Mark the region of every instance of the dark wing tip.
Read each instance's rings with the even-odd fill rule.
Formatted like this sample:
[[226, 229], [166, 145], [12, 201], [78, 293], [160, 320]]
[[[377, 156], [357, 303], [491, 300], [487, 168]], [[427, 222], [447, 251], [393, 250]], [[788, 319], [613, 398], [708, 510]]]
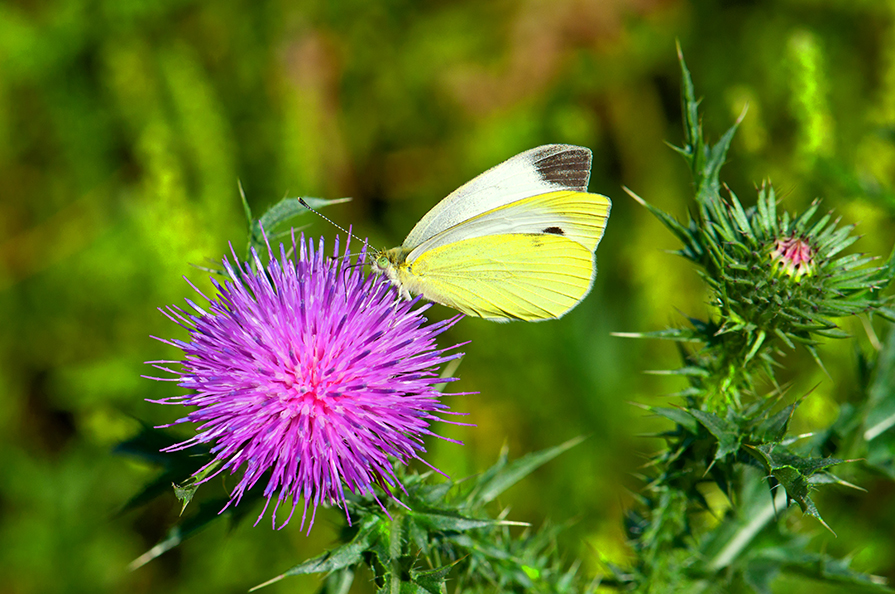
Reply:
[[547, 145], [533, 149], [533, 162], [543, 181], [560, 185], [571, 190], [586, 192], [590, 175], [592, 160], [592, 154], [589, 148], [571, 145], [553, 144], [555, 145]]

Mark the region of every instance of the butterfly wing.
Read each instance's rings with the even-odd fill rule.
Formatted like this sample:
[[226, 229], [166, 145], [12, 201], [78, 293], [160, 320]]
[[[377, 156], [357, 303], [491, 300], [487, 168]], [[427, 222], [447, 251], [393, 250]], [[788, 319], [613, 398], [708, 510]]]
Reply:
[[552, 234], [568, 238], [582, 245], [590, 251], [594, 251], [603, 235], [611, 206], [610, 199], [601, 195], [567, 190], [551, 192], [526, 198], [496, 208], [464, 221], [432, 237], [410, 251], [407, 260], [413, 262], [427, 251], [462, 240], [489, 235], [520, 234]]
[[411, 292], [469, 314], [497, 321], [520, 320], [534, 321], [561, 317], [583, 299], [590, 291], [595, 275], [594, 256], [588, 248], [566, 237], [552, 234], [502, 234], [476, 237], [443, 245], [424, 252], [413, 262], [403, 263], [397, 270], [399, 284]]
[[488, 170], [462, 186], [441, 201], [425, 215], [409, 233], [402, 246], [409, 251], [436, 235], [467, 220], [502, 206], [538, 195], [561, 191], [586, 192], [591, 168], [592, 156], [590, 149], [571, 145], [554, 144], [541, 146], [521, 153]]

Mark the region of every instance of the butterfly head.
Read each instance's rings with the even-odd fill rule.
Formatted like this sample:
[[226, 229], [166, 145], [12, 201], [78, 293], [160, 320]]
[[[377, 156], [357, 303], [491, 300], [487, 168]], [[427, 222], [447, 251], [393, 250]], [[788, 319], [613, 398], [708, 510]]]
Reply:
[[394, 272], [399, 265], [404, 261], [404, 255], [399, 247], [387, 250], [374, 250], [371, 256], [371, 267], [374, 273], [384, 275], [391, 280]]
[[405, 261], [408, 252], [400, 247], [384, 250], [378, 250], [373, 253], [371, 259], [371, 265], [372, 271], [376, 274], [385, 276], [387, 280], [397, 287], [402, 298], [410, 299], [410, 293], [404, 288], [404, 284], [402, 280], [402, 267], [406, 266]]

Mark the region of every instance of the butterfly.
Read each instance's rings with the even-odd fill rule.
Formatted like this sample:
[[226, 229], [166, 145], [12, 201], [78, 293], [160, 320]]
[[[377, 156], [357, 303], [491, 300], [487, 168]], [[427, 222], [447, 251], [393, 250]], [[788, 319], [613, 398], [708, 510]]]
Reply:
[[561, 317], [584, 299], [591, 289], [596, 273], [595, 251], [603, 235], [612, 204], [606, 196], [586, 192], [593, 158], [589, 148], [553, 143], [525, 151], [484, 172], [443, 199], [414, 226], [401, 246], [373, 254], [372, 269], [395, 285], [403, 299], [418, 295], [470, 315], [497, 321], [524, 320], [535, 321]]

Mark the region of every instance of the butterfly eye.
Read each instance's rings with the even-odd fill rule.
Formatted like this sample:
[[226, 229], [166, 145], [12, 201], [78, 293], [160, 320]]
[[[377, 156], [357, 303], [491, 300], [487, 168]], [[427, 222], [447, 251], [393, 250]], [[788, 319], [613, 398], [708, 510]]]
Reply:
[[376, 261], [376, 265], [380, 268], [384, 269], [388, 267], [389, 263], [389, 261], [387, 257], [383, 255], [382, 255], [378, 257]]

